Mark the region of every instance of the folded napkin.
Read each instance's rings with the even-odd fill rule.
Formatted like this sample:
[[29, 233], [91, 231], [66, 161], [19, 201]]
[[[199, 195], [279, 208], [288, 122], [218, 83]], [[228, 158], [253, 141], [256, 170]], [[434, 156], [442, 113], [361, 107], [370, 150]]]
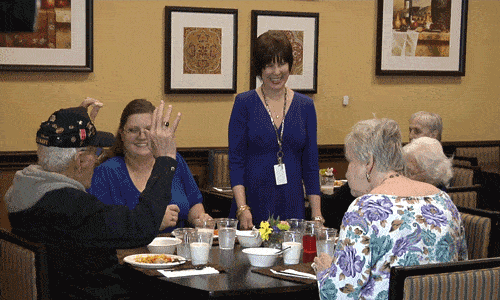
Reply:
[[289, 273], [289, 274], [301, 276], [306, 277], [311, 279], [316, 280], [316, 275], [310, 274], [311, 273], [302, 272], [291, 269], [287, 269], [280, 272], [283, 273]]
[[[295, 265], [280, 265], [269, 268], [260, 268], [252, 269], [252, 272], [267, 276], [289, 281], [308, 284], [316, 282], [316, 278], [314, 270], [312, 268], [310, 263], [302, 263]], [[300, 277], [293, 276], [291, 275], [301, 274]], [[288, 271], [290, 275], [287, 275], [285, 271]]]
[[158, 270], [161, 274], [168, 278], [182, 277], [187, 276], [203, 275], [214, 274], [219, 274], [218, 270], [212, 267], [206, 267], [200, 270], [193, 269], [179, 270]]

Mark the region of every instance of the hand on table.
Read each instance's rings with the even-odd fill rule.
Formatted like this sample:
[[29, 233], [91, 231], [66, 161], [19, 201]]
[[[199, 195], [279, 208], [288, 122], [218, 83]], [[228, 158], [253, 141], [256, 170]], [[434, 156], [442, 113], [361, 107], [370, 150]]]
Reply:
[[203, 222], [208, 221], [206, 220], [211, 220], [213, 219], [209, 214], [205, 213], [204, 213], [200, 215], [198, 219]]
[[331, 266], [333, 259], [332, 257], [325, 253], [320, 253], [320, 255], [314, 258], [315, 269], [314, 267], [314, 269], [317, 275], [320, 272], [325, 270]]
[[252, 215], [250, 211], [248, 210], [244, 210], [240, 215], [238, 219], [239, 219], [240, 225], [240, 229], [245, 230], [249, 230], [253, 228], [254, 226], [252, 220]]
[[160, 227], [160, 231], [164, 231], [163, 230], [168, 227], [172, 227], [176, 225], [178, 220], [178, 215], [180, 211], [179, 207], [174, 204], [172, 204], [167, 206], [162, 222]]

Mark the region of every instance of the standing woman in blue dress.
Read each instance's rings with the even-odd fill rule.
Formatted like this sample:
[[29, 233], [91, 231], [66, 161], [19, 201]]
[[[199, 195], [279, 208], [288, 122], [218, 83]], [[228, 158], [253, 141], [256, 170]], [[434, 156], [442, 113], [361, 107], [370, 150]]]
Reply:
[[256, 39], [253, 55], [253, 67], [262, 81], [262, 85], [254, 90], [247, 91], [236, 96], [229, 124], [229, 159], [231, 183], [235, 200], [231, 213], [239, 219], [241, 228], [246, 229], [259, 225], [261, 221], [267, 220], [269, 216], [280, 217], [281, 221], [291, 218], [305, 218], [305, 207], [304, 188], [310, 203], [312, 218], [324, 222], [321, 212], [317, 139], [317, 119], [313, 99], [295, 92], [286, 86], [293, 64], [292, 46], [285, 34], [280, 31], [267, 31]]

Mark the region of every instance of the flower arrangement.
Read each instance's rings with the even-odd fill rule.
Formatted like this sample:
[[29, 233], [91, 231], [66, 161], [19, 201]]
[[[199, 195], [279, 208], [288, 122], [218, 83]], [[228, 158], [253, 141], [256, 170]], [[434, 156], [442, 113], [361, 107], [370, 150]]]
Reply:
[[333, 168], [328, 168], [326, 169], [320, 169], [319, 172], [320, 176], [323, 176], [332, 177], [337, 174], [337, 171]]
[[262, 221], [260, 224], [259, 232], [263, 241], [268, 241], [273, 242], [274, 237], [275, 238], [279, 238], [280, 233], [281, 233], [290, 229], [290, 226], [287, 221], [281, 221], [279, 217], [279, 215], [275, 220], [273, 216], [270, 216], [267, 221]]

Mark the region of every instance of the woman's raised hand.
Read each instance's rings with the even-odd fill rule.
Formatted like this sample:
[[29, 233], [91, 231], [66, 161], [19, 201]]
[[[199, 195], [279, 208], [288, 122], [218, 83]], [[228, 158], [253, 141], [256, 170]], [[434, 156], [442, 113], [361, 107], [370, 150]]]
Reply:
[[152, 153], [155, 158], [162, 156], [168, 156], [175, 159], [176, 157], [176, 153], [175, 132], [180, 121], [181, 117], [181, 113], [178, 113], [174, 121], [170, 123], [170, 118], [172, 111], [172, 106], [169, 105], [164, 115], [163, 112], [165, 104], [163, 100], [162, 100], [159, 106], [153, 112], [151, 129], [149, 133], [150, 146]]

